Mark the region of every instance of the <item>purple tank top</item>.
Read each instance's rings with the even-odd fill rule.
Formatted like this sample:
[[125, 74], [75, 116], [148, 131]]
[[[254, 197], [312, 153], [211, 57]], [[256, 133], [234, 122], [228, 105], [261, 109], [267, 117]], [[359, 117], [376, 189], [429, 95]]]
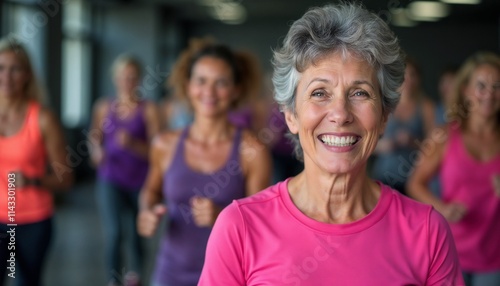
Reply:
[[141, 140], [147, 143], [147, 129], [144, 117], [144, 102], [140, 102], [135, 109], [130, 112], [135, 112], [131, 116], [124, 120], [120, 119], [114, 111], [115, 108], [112, 101], [110, 109], [105, 119], [106, 127], [103, 131], [103, 146], [105, 154], [103, 161], [98, 169], [98, 174], [101, 178], [116, 184], [126, 189], [133, 191], [139, 191], [146, 177], [148, 169], [148, 160], [136, 153], [127, 149], [121, 147], [116, 140], [116, 136], [120, 130], [125, 130], [129, 135], [137, 140]]
[[192, 170], [185, 162], [185, 141], [190, 127], [186, 127], [181, 134], [171, 166], [164, 175], [163, 186], [163, 195], [166, 201], [168, 216], [166, 231], [162, 240], [155, 270], [154, 281], [162, 285], [191, 286], [197, 285], [204, 262], [206, 245], [211, 231], [211, 227], [199, 227], [194, 224], [190, 208], [190, 200], [194, 195], [210, 198], [220, 207], [228, 206], [233, 200], [245, 197], [245, 181], [241, 169], [241, 165], [239, 157], [239, 149], [241, 138], [241, 129], [237, 129], [233, 141], [232, 149], [226, 164], [217, 171], [211, 174], [205, 174]]

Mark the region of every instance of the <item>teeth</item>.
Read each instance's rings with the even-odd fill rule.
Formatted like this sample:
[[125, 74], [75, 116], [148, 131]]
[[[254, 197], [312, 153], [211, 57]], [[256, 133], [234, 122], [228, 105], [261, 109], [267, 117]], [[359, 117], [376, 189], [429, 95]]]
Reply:
[[353, 145], [357, 140], [356, 141], [356, 136], [343, 136], [341, 137], [329, 135], [323, 135], [320, 139], [322, 142], [330, 146], [342, 147], [347, 146]]

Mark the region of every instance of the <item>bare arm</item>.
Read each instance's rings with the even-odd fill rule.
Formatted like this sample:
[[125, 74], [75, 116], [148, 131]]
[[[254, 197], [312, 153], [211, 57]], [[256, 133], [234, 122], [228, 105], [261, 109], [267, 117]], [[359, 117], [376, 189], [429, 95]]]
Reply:
[[90, 130], [87, 135], [87, 141], [89, 145], [91, 160], [92, 164], [96, 167], [101, 163], [104, 156], [104, 152], [102, 147], [103, 137], [103, 129], [105, 126], [105, 116], [109, 109], [109, 104], [105, 99], [100, 100], [94, 105]]
[[426, 137], [430, 137], [429, 136], [436, 126], [435, 121], [436, 120], [435, 111], [436, 108], [434, 103], [431, 101], [426, 99], [423, 102], [422, 110], [423, 114], [424, 125], [424, 129]]
[[141, 190], [139, 200], [139, 212], [137, 224], [139, 234], [143, 236], [149, 237], [153, 235], [157, 229], [160, 218], [167, 210], [162, 201], [162, 190], [163, 174], [166, 168], [167, 167], [161, 165], [166, 160], [168, 160], [172, 152], [170, 150], [168, 141], [171, 141], [171, 136], [167, 136], [164, 134], [159, 134], [153, 139], [150, 150], [150, 164], [148, 174], [144, 185]]
[[51, 190], [67, 190], [72, 185], [74, 180], [73, 171], [69, 163], [71, 163], [66, 161], [67, 155], [66, 149], [67, 145], [65, 141], [61, 125], [55, 115], [47, 109], [41, 109], [40, 112], [39, 122], [48, 156], [49, 171], [43, 177], [39, 178], [38, 177], [40, 186], [44, 187]]
[[246, 195], [249, 196], [254, 194], [268, 187], [271, 183], [272, 165], [272, 161], [270, 153], [267, 147], [259, 141], [249, 132], [244, 132], [243, 141], [241, 152], [243, 166], [242, 167], [245, 174], [246, 182]]
[[429, 188], [429, 183], [433, 177], [437, 174], [438, 169], [443, 159], [447, 141], [448, 133], [442, 128], [436, 128], [426, 140], [424, 143], [427, 147], [422, 149], [420, 153], [421, 157], [415, 167], [414, 171], [407, 184], [407, 189], [408, 195], [420, 201], [431, 205], [445, 217], [448, 221], [459, 221], [466, 211], [463, 206], [453, 203], [447, 204], [433, 194]]
[[140, 209], [148, 209], [152, 207], [157, 203], [161, 202], [162, 197], [161, 192], [162, 176], [162, 172], [160, 163], [160, 159], [162, 155], [161, 143], [155, 141], [162, 140], [156, 137], [151, 147], [150, 158], [150, 163], [147, 177], [145, 182], [141, 190], [139, 205]]

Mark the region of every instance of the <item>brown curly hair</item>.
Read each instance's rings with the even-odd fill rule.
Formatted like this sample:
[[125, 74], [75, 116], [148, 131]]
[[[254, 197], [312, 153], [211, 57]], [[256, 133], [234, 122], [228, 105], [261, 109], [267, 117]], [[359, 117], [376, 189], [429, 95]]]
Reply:
[[240, 87], [241, 93], [239, 97], [234, 101], [233, 107], [239, 106], [250, 98], [258, 95], [260, 91], [262, 78], [261, 71], [258, 59], [250, 52], [242, 51], [234, 52], [229, 47], [219, 44], [212, 38], [208, 37], [204, 38], [195, 38], [191, 39], [188, 46], [180, 55], [173, 67], [170, 75], [166, 83], [167, 89], [173, 89], [173, 93], [177, 96], [183, 99], [187, 99], [187, 86], [189, 82], [192, 70], [197, 61], [205, 56], [214, 57], [223, 60], [231, 67], [234, 81], [234, 83]]

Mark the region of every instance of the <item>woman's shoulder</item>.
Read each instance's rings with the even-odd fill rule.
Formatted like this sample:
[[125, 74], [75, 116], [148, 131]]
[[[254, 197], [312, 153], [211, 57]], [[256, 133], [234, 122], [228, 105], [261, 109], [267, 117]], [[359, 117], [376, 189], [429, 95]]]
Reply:
[[394, 207], [397, 211], [398, 216], [402, 218], [408, 226], [417, 231], [421, 225], [426, 232], [431, 231], [442, 231], [448, 228], [448, 223], [444, 217], [432, 206], [415, 200], [394, 190], [393, 191], [394, 198], [396, 203]]
[[161, 132], [158, 133], [155, 137], [155, 141], [159, 144], [171, 144], [174, 142], [179, 140], [183, 131], [183, 129], [180, 129], [176, 130], [165, 130]]
[[431, 205], [420, 202], [415, 200], [392, 189], [388, 186], [385, 186], [386, 190], [391, 193], [393, 202], [391, 203], [391, 207], [393, 210], [393, 214], [398, 216], [411, 226], [416, 226], [421, 224], [425, 222], [428, 227], [433, 227], [437, 225], [444, 226], [442, 225], [447, 223], [443, 216], [436, 210]]
[[241, 134], [242, 142], [250, 146], [255, 146], [253, 147], [261, 146], [265, 146], [253, 131], [247, 128], [241, 128]]
[[148, 118], [148, 117], [153, 119], [156, 120], [160, 115], [158, 105], [155, 101], [146, 99], [144, 99], [141, 103], [141, 104], [143, 107], [144, 112], [143, 112], [145, 117]]
[[112, 102], [112, 98], [107, 96], [105, 97], [101, 97], [98, 99], [96, 101], [93, 106], [93, 111], [95, 114], [99, 114], [102, 115], [107, 113], [111, 106]]
[[456, 125], [457, 126], [455, 122], [451, 122], [440, 126], [434, 127], [427, 135], [423, 142], [421, 142], [419, 147], [421, 152], [425, 155], [437, 156], [437, 155], [441, 154], [445, 147], [448, 143], [451, 135], [455, 134], [456, 129], [457, 131]]
[[[256, 218], [269, 218], [270, 210], [273, 209], [272, 214], [276, 215], [281, 212], [276, 212], [276, 208], [281, 208], [280, 190], [282, 182], [269, 187], [251, 196], [235, 200], [233, 202], [223, 209], [217, 220], [217, 224], [237, 225], [242, 222], [245, 224], [251, 221], [255, 224]], [[260, 222], [260, 219], [256, 220]]]
[[396, 215], [406, 217], [410, 219], [415, 219], [419, 220], [428, 216], [432, 209], [432, 206], [415, 200], [397, 191], [386, 185], [381, 185], [387, 195], [391, 196], [391, 208]]
[[60, 122], [58, 116], [49, 108], [42, 105], [38, 103], [34, 103], [32, 108], [38, 108], [38, 118], [39, 126], [40, 126], [42, 130], [48, 130], [54, 128], [60, 128]]
[[235, 200], [228, 206], [237, 210], [241, 213], [259, 213], [268, 211], [270, 206], [273, 204], [278, 204], [281, 202], [280, 197], [280, 190], [283, 186], [284, 181], [268, 187], [250, 196], [243, 198]]
[[248, 129], [242, 129], [241, 134], [241, 153], [246, 157], [254, 158], [256, 154], [263, 152], [267, 152], [268, 150], [266, 145], [260, 140], [259, 139], [254, 132]]
[[279, 198], [281, 192], [279, 191], [283, 188], [286, 187], [286, 182], [280, 182], [278, 183], [270, 186], [261, 191], [256, 193], [256, 194], [243, 198], [239, 199], [235, 201], [239, 206], [248, 205], [257, 205], [259, 204], [268, 202], [277, 198]]
[[182, 130], [167, 130], [169, 131], [165, 131], [161, 132], [154, 136], [154, 137], [151, 144], [152, 148], [157, 149], [163, 150], [165, 152], [174, 152], [181, 135], [182, 134]]

